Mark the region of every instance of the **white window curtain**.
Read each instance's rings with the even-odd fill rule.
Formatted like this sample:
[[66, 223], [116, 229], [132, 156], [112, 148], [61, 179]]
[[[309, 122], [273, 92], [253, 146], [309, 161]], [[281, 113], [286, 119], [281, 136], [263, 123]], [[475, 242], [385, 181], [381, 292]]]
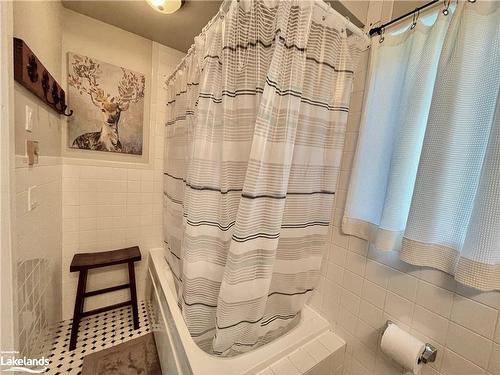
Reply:
[[412, 264], [433, 267], [454, 275], [459, 282], [483, 290], [500, 289], [500, 134], [499, 126], [500, 46], [500, 2], [481, 1], [476, 3], [460, 2], [453, 14], [445, 16], [440, 12], [432, 26], [425, 26], [423, 22], [399, 35], [386, 35], [383, 43], [373, 40], [369, 79], [359, 141], [353, 168], [342, 226], [344, 232], [369, 240], [380, 250], [400, 250], [400, 259]]

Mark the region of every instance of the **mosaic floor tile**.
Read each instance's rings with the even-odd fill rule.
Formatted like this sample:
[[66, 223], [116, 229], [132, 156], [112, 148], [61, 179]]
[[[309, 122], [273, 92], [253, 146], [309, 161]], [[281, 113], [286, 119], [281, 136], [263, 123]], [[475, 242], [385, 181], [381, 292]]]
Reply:
[[149, 306], [147, 302], [139, 301], [139, 329], [134, 331], [133, 327], [132, 310], [130, 306], [110, 311], [83, 319], [80, 323], [77, 345], [75, 351], [69, 351], [69, 344], [71, 329], [72, 319], [66, 320], [52, 327], [51, 332], [47, 337], [51, 337], [51, 342], [46, 342], [44, 345], [47, 349], [50, 364], [46, 374], [53, 375], [80, 375], [83, 364], [83, 358], [88, 354], [112, 347], [119, 344], [146, 334], [151, 331], [148, 315]]

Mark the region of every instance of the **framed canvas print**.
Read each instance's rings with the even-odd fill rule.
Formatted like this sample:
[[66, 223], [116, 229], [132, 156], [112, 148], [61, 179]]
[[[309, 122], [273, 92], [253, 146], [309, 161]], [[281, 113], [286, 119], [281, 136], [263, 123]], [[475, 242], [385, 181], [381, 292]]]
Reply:
[[138, 155], [142, 155], [143, 143], [144, 98], [145, 78], [143, 74], [97, 60], [93, 58], [69, 52], [68, 57], [68, 101], [74, 110], [74, 115], [68, 127], [68, 145], [72, 148], [96, 151], [103, 151]]

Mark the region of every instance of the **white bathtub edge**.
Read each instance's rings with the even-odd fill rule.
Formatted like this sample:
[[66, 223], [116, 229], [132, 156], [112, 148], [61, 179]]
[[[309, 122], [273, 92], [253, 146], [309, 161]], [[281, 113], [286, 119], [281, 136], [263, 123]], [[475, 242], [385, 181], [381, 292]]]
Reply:
[[322, 334], [329, 331], [330, 327], [328, 321], [307, 305], [303, 308], [301, 321], [296, 327], [286, 334], [270, 343], [244, 354], [230, 358], [223, 358], [211, 356], [199, 348], [193, 340], [190, 335], [177, 304], [177, 299], [170, 287], [173, 282], [172, 274], [164, 258], [164, 252], [163, 248], [150, 249], [150, 256], [151, 260], [150, 267], [154, 267], [159, 279], [160, 286], [167, 301], [169, 310], [176, 324], [176, 328], [181, 340], [194, 375], [212, 375], [216, 374], [233, 375], [254, 375], [278, 360], [285, 357], [293, 351], [318, 337]]

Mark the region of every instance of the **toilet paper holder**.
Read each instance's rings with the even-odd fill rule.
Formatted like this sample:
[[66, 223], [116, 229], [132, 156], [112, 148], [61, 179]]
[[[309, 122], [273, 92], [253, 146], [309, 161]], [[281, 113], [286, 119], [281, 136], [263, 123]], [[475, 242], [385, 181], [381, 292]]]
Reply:
[[[432, 362], [435, 362], [437, 354], [437, 348], [436, 348], [432, 345], [428, 343], [425, 343], [424, 351], [422, 353], [418, 360], [419, 363], [423, 361], [424, 364]], [[389, 320], [388, 320], [385, 325], [382, 334], [383, 334], [390, 324], [395, 324], [395, 323]]]

